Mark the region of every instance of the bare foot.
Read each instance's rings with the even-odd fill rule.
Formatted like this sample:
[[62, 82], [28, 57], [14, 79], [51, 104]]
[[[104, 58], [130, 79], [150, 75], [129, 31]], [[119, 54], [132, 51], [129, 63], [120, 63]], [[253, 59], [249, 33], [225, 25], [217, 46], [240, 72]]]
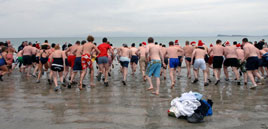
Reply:
[[153, 90], [153, 87], [151, 87], [146, 90], [150, 91], [148, 90]]
[[82, 90], [82, 84], [80, 82], [79, 86], [79, 90]]
[[152, 92], [152, 94], [159, 95], [159, 92]]
[[90, 84], [91, 87], [95, 87], [96, 85], [93, 83]]

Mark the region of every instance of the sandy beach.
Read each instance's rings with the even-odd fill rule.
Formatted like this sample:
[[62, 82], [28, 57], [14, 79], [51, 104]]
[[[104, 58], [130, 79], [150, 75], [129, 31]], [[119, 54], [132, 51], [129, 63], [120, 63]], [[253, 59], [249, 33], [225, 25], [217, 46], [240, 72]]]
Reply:
[[[118, 70], [120, 65], [115, 65], [112, 75], [109, 79], [110, 83], [110, 87], [104, 87], [102, 82], [96, 82], [97, 86], [93, 88], [87, 87], [81, 92], [75, 85], [72, 89], [63, 88], [60, 92], [53, 92], [54, 85], [49, 85], [44, 75], [40, 84], [35, 84], [35, 78], [22, 75], [16, 69], [11, 75], [4, 78], [4, 82], [0, 82], [0, 129], [34, 129], [38, 128], [43, 129], [87, 129], [98, 128], [102, 129], [111, 128], [131, 128], [135, 129], [140, 128], [152, 129], [161, 128], [209, 129], [227, 129], [231, 128], [240, 129], [268, 129], [268, 93], [267, 80], [265, 85], [260, 86], [255, 90], [249, 90], [245, 85], [238, 86], [233, 82], [228, 82], [222, 81], [217, 87], [211, 83], [208, 87], [204, 87], [202, 81], [196, 84], [191, 84], [191, 80], [186, 78], [186, 69], [182, 68], [182, 77], [176, 81], [175, 88], [171, 90], [169, 79], [165, 80], [161, 77], [160, 95], [156, 96], [147, 91], [148, 83], [142, 81], [139, 71], [133, 76], [129, 74], [126, 87], [121, 83], [122, 75]], [[184, 120], [170, 117], [167, 115], [167, 111], [170, 107], [170, 101], [174, 98], [180, 96], [180, 94], [189, 91], [194, 91], [199, 92], [205, 96], [202, 98], [211, 98], [214, 103], [213, 109], [214, 113], [213, 116], [206, 117], [204, 122], [199, 124], [191, 124]], [[88, 75], [84, 82], [89, 84]]]

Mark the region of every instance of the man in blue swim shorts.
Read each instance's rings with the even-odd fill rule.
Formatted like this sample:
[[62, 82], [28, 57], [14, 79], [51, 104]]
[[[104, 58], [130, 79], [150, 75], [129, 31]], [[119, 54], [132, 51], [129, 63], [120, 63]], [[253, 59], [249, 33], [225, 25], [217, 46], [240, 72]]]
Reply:
[[[146, 71], [146, 73], [150, 86], [148, 89], [149, 90], [153, 90], [153, 86], [151, 78], [151, 77], [153, 74], [156, 79], [156, 83], [157, 87], [155, 91], [156, 92], [151, 92], [154, 94], [159, 95], [160, 77], [161, 65], [161, 61], [164, 62], [163, 55], [162, 54], [159, 46], [154, 44], [154, 39], [151, 37], [149, 37], [148, 40], [148, 46], [146, 48], [146, 57], [150, 62], [148, 64]], [[165, 65], [164, 63], [162, 64]]]

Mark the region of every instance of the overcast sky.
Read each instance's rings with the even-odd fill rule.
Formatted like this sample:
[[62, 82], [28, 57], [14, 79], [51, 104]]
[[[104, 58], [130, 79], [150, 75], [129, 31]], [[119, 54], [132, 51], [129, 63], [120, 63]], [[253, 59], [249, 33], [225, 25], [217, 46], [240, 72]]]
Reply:
[[96, 36], [214, 36], [218, 34], [235, 34], [258, 35], [268, 35], [268, 0], [0, 0], [0, 38], [17, 37], [42, 37], [77, 36], [83, 36], [89, 34]]

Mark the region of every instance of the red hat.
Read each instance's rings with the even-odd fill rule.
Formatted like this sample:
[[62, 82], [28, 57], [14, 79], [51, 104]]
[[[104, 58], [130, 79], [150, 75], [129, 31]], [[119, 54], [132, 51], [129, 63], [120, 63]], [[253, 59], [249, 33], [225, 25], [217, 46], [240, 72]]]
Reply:
[[203, 40], [199, 40], [198, 42], [198, 46], [203, 46], [204, 45], [202, 41]]
[[230, 45], [230, 42], [228, 41], [227, 40], [225, 44], [227, 45]]
[[177, 40], [175, 40], [175, 44], [178, 44], [180, 42]]
[[241, 47], [241, 44], [240, 43], [235, 46], [237, 47]]
[[146, 42], [142, 42], [143, 45], [146, 45]]
[[191, 45], [196, 44], [196, 43], [197, 42], [193, 41], [192, 40]]
[[210, 44], [210, 47], [213, 47], [213, 44]]

